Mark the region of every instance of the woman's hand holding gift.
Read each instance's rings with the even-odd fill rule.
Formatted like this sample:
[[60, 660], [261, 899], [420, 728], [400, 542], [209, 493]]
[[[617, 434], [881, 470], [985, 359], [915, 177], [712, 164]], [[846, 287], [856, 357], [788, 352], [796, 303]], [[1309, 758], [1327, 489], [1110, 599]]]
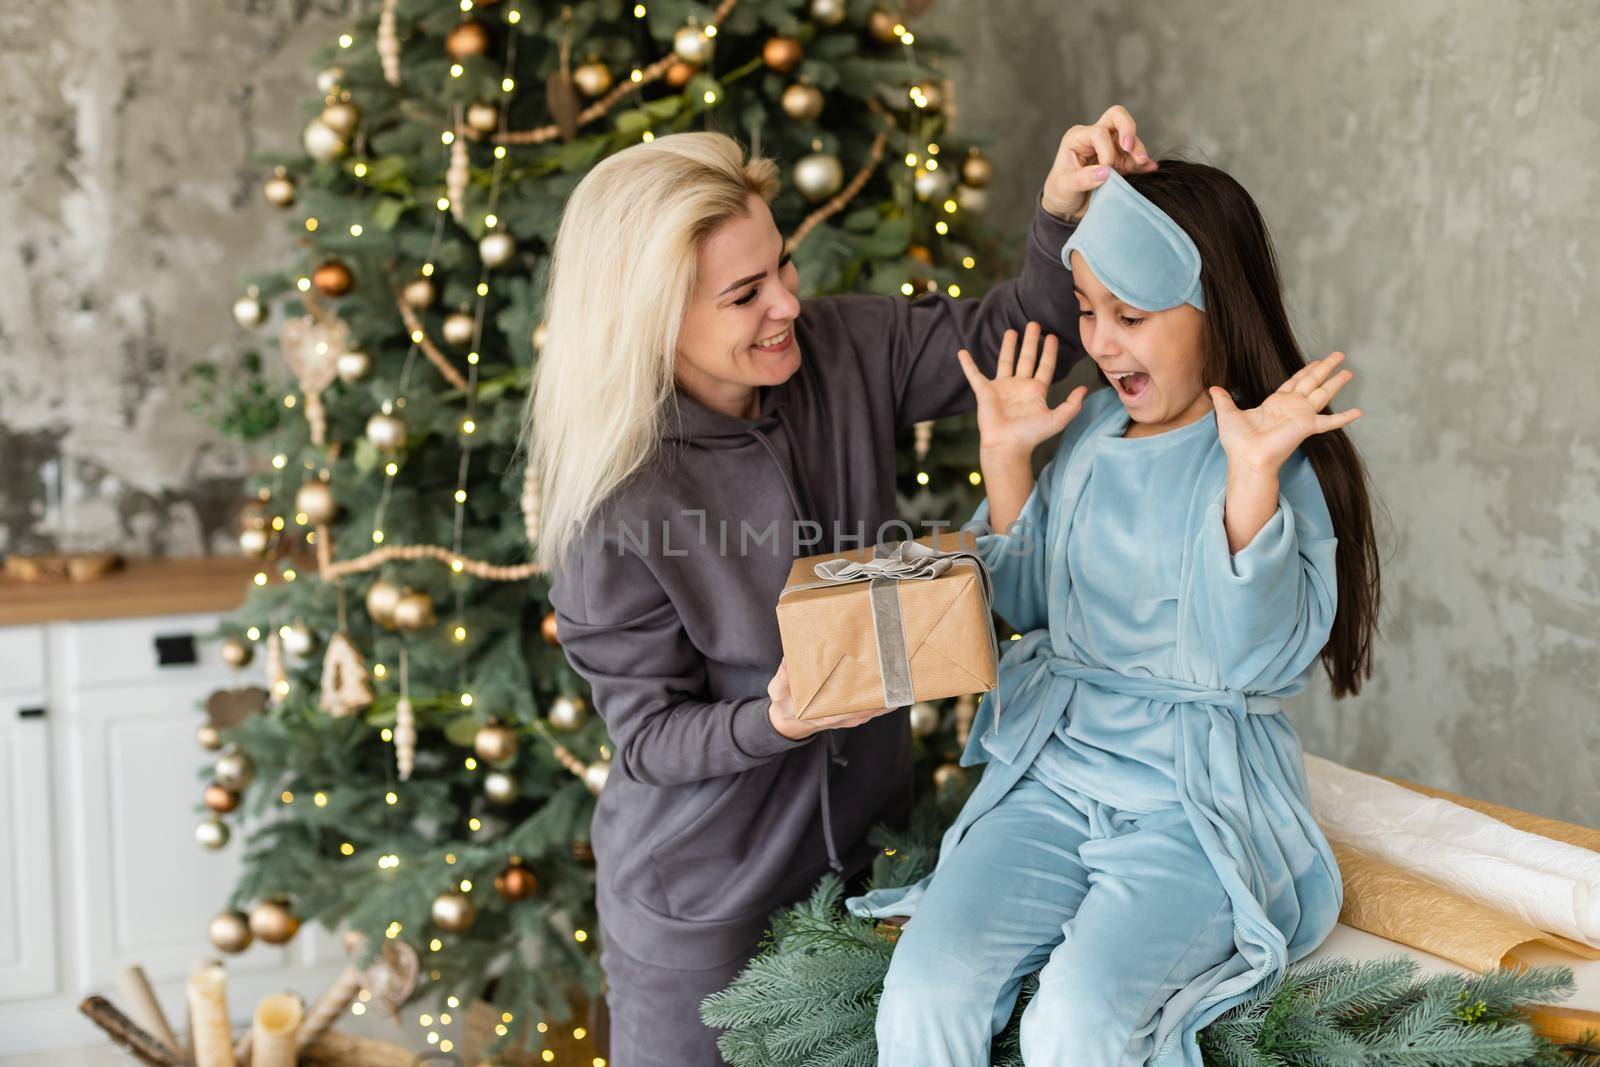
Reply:
[[1212, 387], [1209, 391], [1216, 414], [1218, 436], [1229, 462], [1225, 517], [1231, 551], [1236, 553], [1251, 541], [1277, 510], [1279, 470], [1302, 442], [1313, 435], [1338, 430], [1362, 417], [1359, 407], [1336, 413], [1325, 412], [1330, 401], [1354, 376], [1348, 368], [1334, 373], [1345, 356], [1337, 351], [1302, 368], [1255, 408], [1239, 409], [1226, 389]]
[[1058, 338], [1052, 334], [1046, 337], [1039, 355], [1041, 328], [1037, 322], [1028, 322], [1018, 356], [1016, 330], [1005, 332], [997, 362], [995, 378], [989, 378], [977, 367], [970, 352], [963, 347], [956, 356], [977, 398], [977, 414], [980, 433], [980, 465], [990, 501], [989, 523], [994, 530], [1005, 531], [1016, 518], [1032, 489], [1031, 453], [1038, 444], [1061, 432], [1082, 408], [1088, 388], [1080, 386], [1053, 409], [1046, 401], [1057, 358]]

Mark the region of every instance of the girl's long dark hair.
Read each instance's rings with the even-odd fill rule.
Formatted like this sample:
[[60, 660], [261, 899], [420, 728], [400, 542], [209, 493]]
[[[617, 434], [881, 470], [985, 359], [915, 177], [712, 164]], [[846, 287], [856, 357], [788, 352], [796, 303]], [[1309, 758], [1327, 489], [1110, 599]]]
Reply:
[[[1128, 176], [1131, 185], [1169, 215], [1194, 241], [1201, 255], [1204, 299], [1205, 385], [1227, 388], [1242, 408], [1255, 407], [1306, 364], [1284, 308], [1276, 258], [1264, 220], [1248, 192], [1230, 176], [1214, 167], [1178, 160], [1161, 160], [1155, 172]], [[1372, 647], [1380, 607], [1380, 567], [1366, 470], [1346, 432], [1341, 430], [1310, 436], [1301, 446], [1316, 474], [1328, 506], [1336, 537], [1337, 609], [1329, 640], [1320, 655], [1336, 697], [1356, 694], [1371, 671]]]

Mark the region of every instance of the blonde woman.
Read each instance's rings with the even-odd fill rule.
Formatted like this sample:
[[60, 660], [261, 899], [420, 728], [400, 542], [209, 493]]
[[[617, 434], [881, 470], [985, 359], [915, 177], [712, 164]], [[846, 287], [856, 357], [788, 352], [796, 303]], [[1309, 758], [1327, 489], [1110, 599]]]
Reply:
[[1110, 175], [1154, 169], [1126, 110], [1113, 106], [1094, 124], [1064, 134], [1033, 212], [1023, 273], [978, 300], [843, 295], [799, 300], [799, 279], [768, 207], [778, 189], [778, 167], [716, 132], [680, 133], [633, 146], [598, 163], [571, 194], [559, 229], [547, 302], [547, 333], [529, 409], [530, 460], [542, 506], [539, 558], [550, 568], [559, 635], [571, 666], [588, 681], [616, 750], [592, 828], [615, 1067], [687, 1067], [724, 1062], [698, 1013], [700, 999], [726, 986], [753, 954], [773, 910], [800, 897], [830, 868], [852, 879], [870, 864], [869, 827], [904, 816], [910, 797], [910, 739], [903, 708], [806, 721], [795, 719], [773, 607], [794, 557], [906, 535], [893, 519], [896, 429], [974, 407], [957, 352], [966, 347], [991, 375], [1025, 328], [1025, 360], [1053, 335], [1042, 346], [1055, 378], [1080, 356], [1072, 280], [1059, 254], [1091, 191]]

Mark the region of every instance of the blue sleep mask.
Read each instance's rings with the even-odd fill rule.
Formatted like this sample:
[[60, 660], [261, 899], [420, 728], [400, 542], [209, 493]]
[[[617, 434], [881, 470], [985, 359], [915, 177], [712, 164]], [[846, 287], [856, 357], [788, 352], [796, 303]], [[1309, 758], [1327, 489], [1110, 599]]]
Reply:
[[1186, 303], [1204, 311], [1200, 254], [1192, 239], [1173, 219], [1133, 188], [1122, 175], [1112, 169], [1108, 179], [1092, 193], [1089, 207], [1060, 252], [1063, 263], [1070, 270], [1070, 253], [1076, 248], [1102, 283], [1122, 301], [1144, 311], [1160, 311]]

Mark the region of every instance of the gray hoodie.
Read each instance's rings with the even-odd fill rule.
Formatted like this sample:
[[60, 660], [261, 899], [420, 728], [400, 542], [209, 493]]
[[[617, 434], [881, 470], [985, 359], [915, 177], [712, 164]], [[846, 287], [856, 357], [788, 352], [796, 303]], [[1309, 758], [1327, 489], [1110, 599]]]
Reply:
[[874, 823], [904, 819], [911, 797], [911, 743], [904, 709], [857, 727], [791, 741], [772, 728], [766, 686], [783, 656], [774, 608], [794, 558], [909, 536], [895, 516], [896, 429], [974, 409], [975, 401], [955, 356], [962, 346], [992, 375], [1002, 333], [1035, 320], [1060, 338], [1058, 380], [1081, 355], [1071, 277], [1059, 253], [1072, 228], [1035, 203], [1022, 275], [998, 285], [979, 301], [932, 294], [914, 300], [859, 294], [804, 299], [794, 327], [803, 362], [788, 382], [760, 390], [760, 416], [752, 421], [717, 413], [679, 392], [662, 448], [649, 465], [606, 501], [553, 581], [550, 595], [567, 661], [587, 682], [616, 749], [592, 823], [599, 907], [608, 934], [631, 956], [665, 967], [710, 968], [752, 953], [774, 909], [803, 897], [829, 868], [853, 877], [873, 859], [866, 835]]

